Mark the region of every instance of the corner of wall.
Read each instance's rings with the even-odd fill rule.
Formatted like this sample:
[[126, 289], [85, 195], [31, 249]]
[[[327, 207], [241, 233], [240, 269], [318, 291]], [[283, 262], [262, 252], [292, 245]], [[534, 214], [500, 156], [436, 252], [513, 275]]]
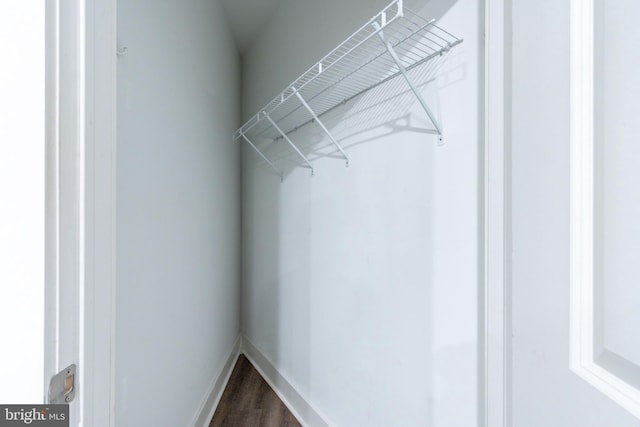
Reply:
[[244, 336], [242, 336], [241, 353], [243, 353], [291, 412], [304, 427], [331, 427], [331, 425], [295, 388], [278, 370], [266, 357], [262, 352], [258, 349]]

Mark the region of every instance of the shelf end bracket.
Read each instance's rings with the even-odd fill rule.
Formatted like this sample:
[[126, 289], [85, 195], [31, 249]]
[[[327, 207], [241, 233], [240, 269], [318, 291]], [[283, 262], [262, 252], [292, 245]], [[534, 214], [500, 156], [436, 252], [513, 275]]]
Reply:
[[311, 170], [311, 174], [314, 175], [314, 170], [313, 166], [307, 158], [299, 149], [289, 138], [276, 123], [269, 115], [267, 112], [263, 111], [263, 114], [268, 120], [274, 128], [289, 144], [298, 154], [305, 162]]
[[332, 142], [338, 149], [344, 158], [346, 162], [346, 166], [348, 167], [350, 161], [348, 156], [344, 150], [328, 129], [305, 100], [296, 88], [292, 88], [296, 96], [300, 101], [301, 103], [308, 111], [312, 116], [315, 121], [323, 130]]
[[390, 56], [396, 64], [400, 72], [425, 111], [430, 120], [433, 124], [438, 135], [438, 145], [443, 145], [443, 141], [442, 128], [420, 92], [415, 85], [412, 80], [393, 47], [385, 38], [381, 30], [378, 34]]
[[241, 130], [240, 134], [251, 147], [263, 158], [278, 175], [281, 179], [281, 183], [283, 180], [283, 173], [279, 170], [276, 167], [253, 143]]

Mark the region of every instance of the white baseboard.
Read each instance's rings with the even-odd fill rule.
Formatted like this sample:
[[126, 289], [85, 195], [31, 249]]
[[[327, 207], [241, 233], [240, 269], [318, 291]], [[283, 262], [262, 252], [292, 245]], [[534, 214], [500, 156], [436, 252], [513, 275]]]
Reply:
[[273, 365], [244, 335], [242, 338], [242, 351], [249, 360], [295, 417], [297, 418], [304, 427], [330, 427], [330, 425], [312, 406], [306, 399], [301, 396], [286, 378], [282, 376], [278, 370]]
[[190, 425], [192, 427], [207, 427], [212, 419], [219, 402], [230, 377], [239, 355], [242, 343], [241, 335], [239, 335], [232, 348], [225, 364], [221, 372], [218, 376], [212, 383], [207, 394], [204, 398]]

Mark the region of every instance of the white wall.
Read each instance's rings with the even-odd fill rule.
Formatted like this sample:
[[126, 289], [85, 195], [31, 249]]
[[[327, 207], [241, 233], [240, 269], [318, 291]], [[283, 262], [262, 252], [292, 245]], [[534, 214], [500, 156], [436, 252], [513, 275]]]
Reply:
[[[344, 145], [352, 160], [348, 169], [340, 158], [326, 156], [328, 142], [317, 127], [309, 126], [290, 135], [314, 160], [316, 175], [301, 167], [293, 152], [282, 145], [284, 183], [271, 173], [268, 167], [248, 146], [243, 148], [243, 260], [242, 315], [244, 335], [331, 425], [342, 426], [476, 426], [478, 414], [478, 257], [479, 155], [481, 147], [479, 35], [480, 10], [476, 0], [432, 0], [423, 11], [426, 17], [442, 17], [441, 25], [465, 40], [444, 63], [430, 84], [423, 68], [413, 73], [444, 127], [446, 146], [436, 147], [436, 136], [422, 132], [431, 126], [422, 109], [401, 80], [372, 91], [323, 117]], [[243, 59], [243, 118], [249, 117], [306, 69], [386, 5], [387, 1], [340, 1], [284, 0], [271, 22]], [[423, 9], [424, 3], [413, 2], [414, 9]]]
[[119, 1], [118, 10], [118, 42], [129, 49], [118, 65], [117, 244], [116, 403], [116, 425], [120, 427], [155, 425], [168, 427], [189, 425], [223, 367], [239, 331], [239, 150], [230, 137], [238, 122], [239, 102], [239, 71], [237, 54], [218, 1], [212, 0]]
[[4, 368], [0, 378], [0, 403], [8, 404], [42, 403], [44, 379], [44, 185], [45, 156], [44, 127], [44, 18], [45, 2], [10, 2], [2, 5], [0, 16], [0, 40], [7, 59], [0, 68], [0, 163], [0, 335], [1, 339], [0, 364]]

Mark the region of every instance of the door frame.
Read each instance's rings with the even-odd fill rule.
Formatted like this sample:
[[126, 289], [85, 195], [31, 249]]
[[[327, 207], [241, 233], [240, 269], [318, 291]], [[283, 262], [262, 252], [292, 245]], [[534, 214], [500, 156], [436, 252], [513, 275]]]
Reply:
[[49, 379], [56, 373], [72, 363], [77, 364], [76, 397], [70, 405], [71, 425], [98, 426], [113, 426], [115, 298], [116, 84], [116, 0], [46, 1], [45, 23], [46, 27], [45, 137], [46, 141], [45, 164], [45, 374], [44, 395], [46, 400]]
[[511, 102], [511, 0], [485, 0], [485, 71], [484, 134], [483, 197], [484, 204], [483, 219], [483, 274], [484, 294], [482, 304], [483, 353], [481, 359], [484, 364], [481, 368], [483, 388], [481, 392], [484, 401], [482, 424], [486, 427], [509, 427], [511, 423], [511, 307], [511, 266], [510, 262], [511, 246]]

